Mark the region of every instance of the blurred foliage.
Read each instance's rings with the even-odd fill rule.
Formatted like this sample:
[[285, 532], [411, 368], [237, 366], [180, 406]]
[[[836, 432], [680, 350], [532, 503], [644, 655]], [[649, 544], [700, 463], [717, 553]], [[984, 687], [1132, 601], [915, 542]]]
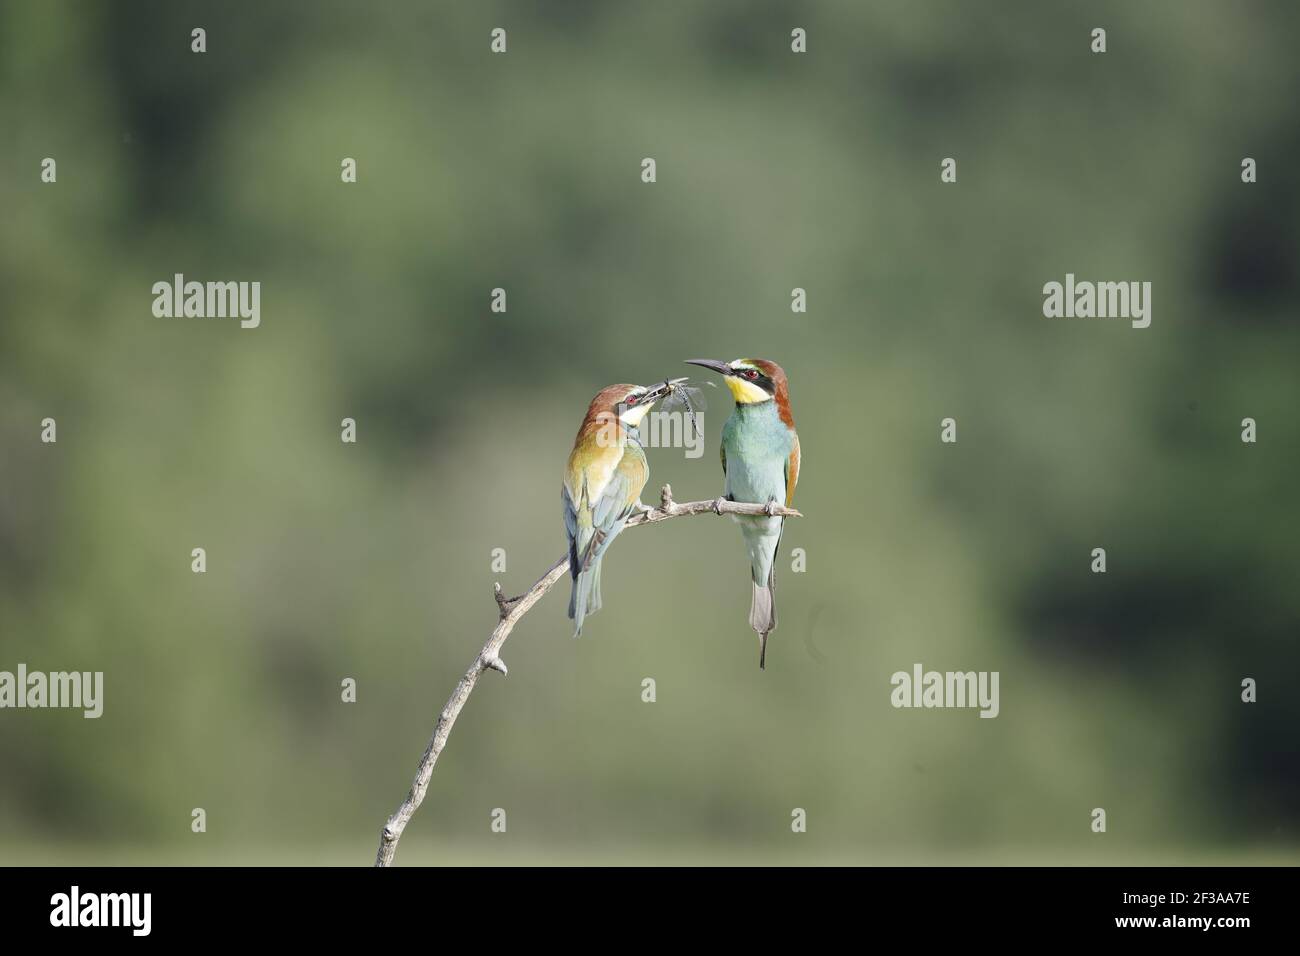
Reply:
[[[808, 574], [783, 573], [768, 671], [758, 672], [741, 539], [729, 522], [698, 518], [628, 533], [606, 562], [605, 608], [573, 642], [560, 587], [526, 618], [506, 648], [510, 677], [487, 676], [460, 719], [398, 861], [500, 860], [508, 838], [525, 860], [1002, 860], [1021, 852], [1058, 863], [1280, 852], [1293, 860], [1300, 820], [1297, 349], [1300, 81], [1295, 4], [851, 2], [570, 3], [2, 2], [0, 21], [0, 668], [105, 670], [106, 714], [96, 722], [68, 710], [0, 713], [0, 862], [46, 844], [101, 859], [215, 860], [301, 858], [301, 847], [347, 846], [328, 861], [368, 863], [373, 836], [406, 789], [439, 708], [493, 625], [492, 580], [519, 592], [563, 551], [558, 476], [587, 401], [601, 385], [683, 374], [683, 357], [770, 356], [788, 369], [805, 460], [788, 548], [807, 549]], [[1001, 716], [892, 710], [888, 676], [918, 661], [935, 669], [1001, 670]], [[262, 326], [152, 317], [150, 285], [174, 275], [262, 281]], [[1064, 277], [1152, 280], [1154, 324], [1042, 319], [1041, 284]], [[728, 401], [715, 392], [702, 460], [653, 449], [647, 500], [668, 480], [681, 501], [719, 493], [715, 449]], [[806, 807], [810, 830], [791, 846], [789, 812]], [[957, 417], [960, 443], [939, 445], [938, 420]], [[959, 184], [938, 183], [943, 156], [958, 157]], [[508, 809], [510, 838], [488, 833], [496, 806]], [[1089, 549], [1107, 547], [1109, 573], [1089, 574]], [[509, 54], [488, 55], [494, 26], [509, 30]], [[1241, 677], [1260, 680], [1259, 703], [1239, 703]], [[58, 186], [38, 182], [42, 157], [58, 159]], [[809, 54], [789, 53], [791, 27], [808, 29]], [[341, 157], [358, 158], [359, 183], [339, 183]], [[790, 314], [792, 287], [809, 289], [809, 314]], [[1088, 32], [1106, 26], [1110, 52], [1090, 54]], [[1108, 836], [1088, 832], [1094, 806], [1108, 808]], [[508, 288], [508, 314], [487, 311], [492, 287]], [[1261, 423], [1257, 446], [1238, 441], [1245, 415]], [[37, 441], [42, 417], [58, 419], [58, 444]], [[359, 444], [338, 441], [342, 417], [358, 419]], [[658, 183], [638, 181], [642, 156], [657, 158]], [[358, 679], [358, 704], [339, 702], [342, 677]], [[1258, 159], [1259, 183], [1239, 182], [1244, 155]], [[209, 833], [188, 832], [194, 806], [208, 810]], [[208, 53], [189, 52], [191, 27], [206, 27]], [[194, 546], [208, 549], [208, 573], [189, 571]], [[658, 703], [640, 702], [643, 677], [657, 679]], [[490, 573], [495, 547], [507, 549], [508, 573]]]

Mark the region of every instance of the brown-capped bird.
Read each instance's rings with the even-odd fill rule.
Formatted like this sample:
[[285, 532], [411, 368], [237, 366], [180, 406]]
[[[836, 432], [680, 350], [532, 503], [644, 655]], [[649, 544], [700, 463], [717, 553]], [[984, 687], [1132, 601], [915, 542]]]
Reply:
[[591, 402], [575, 440], [563, 478], [562, 497], [565, 525], [569, 543], [570, 574], [573, 582], [568, 614], [574, 622], [575, 637], [580, 635], [585, 618], [601, 608], [600, 579], [602, 557], [638, 506], [640, 494], [648, 479], [649, 467], [636, 430], [647, 412], [683, 378], [650, 386], [621, 384], [604, 387]]

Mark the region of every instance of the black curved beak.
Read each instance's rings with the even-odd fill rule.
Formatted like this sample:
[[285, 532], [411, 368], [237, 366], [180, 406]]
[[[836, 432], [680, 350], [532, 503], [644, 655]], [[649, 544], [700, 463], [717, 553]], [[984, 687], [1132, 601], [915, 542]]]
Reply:
[[687, 364], [693, 364], [713, 370], [723, 375], [731, 375], [735, 374], [728, 363], [715, 360], [703, 359], [691, 359], [683, 361]]

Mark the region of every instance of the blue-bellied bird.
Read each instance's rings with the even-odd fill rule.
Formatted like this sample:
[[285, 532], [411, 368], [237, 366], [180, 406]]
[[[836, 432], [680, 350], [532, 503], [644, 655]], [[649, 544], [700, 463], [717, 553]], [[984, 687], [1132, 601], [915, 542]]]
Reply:
[[580, 635], [585, 618], [601, 608], [600, 579], [602, 557], [634, 511], [638, 510], [640, 494], [648, 479], [649, 468], [636, 428], [653, 405], [683, 379], [646, 386], [619, 384], [606, 387], [593, 398], [578, 432], [563, 476], [562, 495], [564, 518], [569, 544], [570, 572], [573, 582], [568, 614], [574, 622], [575, 637]]
[[[736, 408], [723, 426], [721, 449], [725, 498], [739, 502], [791, 506], [800, 468], [800, 445], [790, 407], [786, 374], [777, 363], [760, 359], [739, 359], [729, 363], [704, 359], [686, 360], [721, 373], [734, 398]], [[764, 668], [768, 634], [778, 626], [774, 601], [775, 579], [775, 560], [783, 529], [784, 517], [733, 516], [741, 525], [751, 564], [752, 594], [749, 621], [760, 641], [760, 668]]]

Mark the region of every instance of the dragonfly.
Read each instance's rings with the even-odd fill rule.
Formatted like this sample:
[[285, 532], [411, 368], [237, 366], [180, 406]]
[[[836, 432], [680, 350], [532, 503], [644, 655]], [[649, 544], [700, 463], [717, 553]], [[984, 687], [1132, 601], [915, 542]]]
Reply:
[[[695, 437], [701, 436], [702, 432], [698, 425], [697, 412], [703, 412], [708, 408], [702, 389], [684, 379], [666, 379], [662, 386], [668, 393], [661, 405], [662, 410], [670, 413], [680, 408], [684, 409], [690, 421]], [[716, 388], [716, 383], [707, 381], [703, 384]]]

